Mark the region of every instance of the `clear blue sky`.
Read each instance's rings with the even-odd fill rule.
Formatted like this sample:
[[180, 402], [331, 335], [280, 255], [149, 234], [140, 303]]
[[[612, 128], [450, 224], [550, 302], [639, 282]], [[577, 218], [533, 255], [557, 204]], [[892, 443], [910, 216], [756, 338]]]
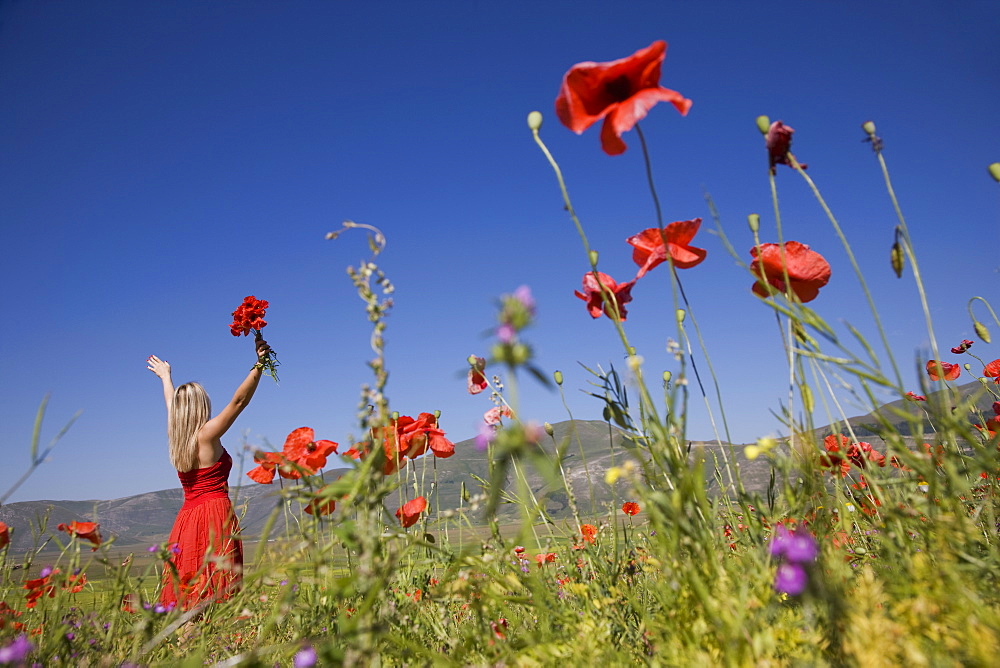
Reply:
[[[538, 299], [538, 323], [525, 333], [543, 370], [562, 370], [574, 417], [599, 418], [601, 405], [583, 394], [589, 377], [578, 364], [626, 367], [609, 321], [591, 319], [574, 293], [588, 264], [550, 171], [524, 123], [533, 108], [546, 114], [543, 135], [564, 168], [574, 202], [606, 272], [625, 281], [636, 272], [625, 238], [655, 224], [637, 137], [630, 132], [624, 156], [603, 155], [596, 127], [579, 137], [559, 125], [552, 108], [564, 72], [578, 61], [620, 59], [660, 38], [670, 43], [661, 82], [695, 101], [687, 118], [661, 103], [643, 123], [667, 220], [706, 218], [695, 244], [709, 250], [706, 262], [681, 274], [717, 370], [734, 438], [741, 442], [780, 431], [769, 411], [778, 408], [787, 374], [772, 312], [750, 293], [750, 280], [713, 234], [703, 193], [712, 193], [728, 234], [744, 257], [752, 244], [745, 215], [762, 213], [765, 241], [775, 241], [763, 143], [753, 121], [761, 113], [796, 128], [794, 145], [850, 237], [884, 314], [892, 344], [915, 390], [914, 360], [928, 344], [911, 277], [895, 280], [887, 264], [895, 219], [860, 123], [874, 119], [919, 253], [940, 338], [946, 347], [973, 336], [964, 303], [971, 294], [997, 295], [1000, 187], [987, 177], [987, 164], [1000, 160], [999, 3], [741, 2], [107, 2], [0, 2], [0, 212], [4, 319], [0, 334], [0, 492], [24, 471], [36, 405], [51, 392], [43, 445], [77, 409], [84, 412], [47, 462], [12, 500], [113, 498], [177, 485], [166, 454], [165, 417], [158, 381], [144, 366], [152, 353], [172, 363], [175, 381], [200, 380], [218, 404], [227, 400], [253, 360], [251, 343], [228, 334], [228, 315], [248, 293], [271, 301], [267, 334], [282, 363], [280, 387], [266, 380], [224, 443], [238, 454], [244, 432], [252, 445], [281, 444], [287, 432], [303, 425], [347, 446], [367, 369], [369, 325], [344, 269], [367, 255], [362, 233], [324, 240], [346, 218], [381, 227], [389, 241], [380, 263], [398, 290], [387, 333], [391, 407], [406, 415], [442, 409], [442, 426], [455, 442], [472, 436], [489, 400], [467, 395], [462, 371], [469, 353], [486, 354], [496, 296], [527, 284]], [[831, 262], [834, 277], [812, 305], [833, 324], [847, 319], [872, 334], [860, 292], [834, 234], [800, 177], [783, 167], [777, 176], [787, 237], [809, 244]], [[673, 310], [663, 267], [637, 284], [626, 325], [653, 376], [677, 366], [665, 350]], [[568, 417], [558, 396], [524, 378], [522, 417], [555, 423]], [[692, 401], [690, 438], [712, 438], [699, 400]]]

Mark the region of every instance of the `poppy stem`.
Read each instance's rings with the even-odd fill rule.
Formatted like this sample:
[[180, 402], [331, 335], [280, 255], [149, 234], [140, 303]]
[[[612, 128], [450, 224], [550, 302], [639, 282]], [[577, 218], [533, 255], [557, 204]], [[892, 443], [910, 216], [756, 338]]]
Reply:
[[930, 339], [932, 354], [934, 359], [939, 359], [939, 350], [933, 328], [929, 306], [916, 257], [913, 248], [906, 221], [893, 188], [886, 163], [882, 151], [881, 143], [875, 151], [884, 179], [888, 193], [899, 222], [899, 228], [902, 234], [904, 251], [909, 259], [925, 318], [926, 325]]
[[[836, 218], [829, 208], [814, 182], [790, 153], [789, 160], [791, 165], [804, 179], [809, 186], [821, 207], [826, 214], [843, 246], [855, 272], [864, 293], [894, 374], [897, 387], [902, 389], [903, 383], [901, 375], [890, 345], [883, 325], [869, 288], [851, 247]], [[929, 309], [916, 266], [913, 265], [927, 323], [933, 354], [938, 358], [938, 349], [930, 318]], [[906, 251], [912, 263], [914, 259], [904, 222], [903, 231]]]
[[660, 202], [656, 190], [652, 173], [651, 162], [645, 138], [640, 126], [637, 122], [635, 129], [638, 135], [641, 144], [647, 178], [656, 213], [656, 218], [658, 227], [663, 228], [663, 220]]

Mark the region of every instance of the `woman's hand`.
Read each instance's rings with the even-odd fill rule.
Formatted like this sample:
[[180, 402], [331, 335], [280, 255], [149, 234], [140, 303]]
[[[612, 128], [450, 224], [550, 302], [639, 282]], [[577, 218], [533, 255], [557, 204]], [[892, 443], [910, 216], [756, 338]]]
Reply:
[[259, 362], [265, 362], [268, 356], [271, 351], [271, 348], [263, 338], [258, 338], [255, 340], [257, 357]]
[[160, 378], [164, 380], [169, 380], [171, 376], [171, 369], [169, 363], [160, 359], [154, 355], [151, 355], [147, 360], [147, 368]]

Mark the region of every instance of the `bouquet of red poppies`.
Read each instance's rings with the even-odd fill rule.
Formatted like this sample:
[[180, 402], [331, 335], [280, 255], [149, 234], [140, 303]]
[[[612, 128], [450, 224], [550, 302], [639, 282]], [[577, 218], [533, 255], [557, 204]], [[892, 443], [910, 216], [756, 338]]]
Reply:
[[[262, 339], [261, 329], [268, 324], [263, 318], [269, 303], [265, 300], [260, 300], [251, 295], [246, 297], [243, 302], [232, 314], [233, 318], [230, 328], [233, 336], [247, 336], [252, 331], [256, 339]], [[261, 362], [265, 374], [271, 376], [277, 382], [276, 366], [280, 365], [273, 350], [269, 350], [266, 356]]]

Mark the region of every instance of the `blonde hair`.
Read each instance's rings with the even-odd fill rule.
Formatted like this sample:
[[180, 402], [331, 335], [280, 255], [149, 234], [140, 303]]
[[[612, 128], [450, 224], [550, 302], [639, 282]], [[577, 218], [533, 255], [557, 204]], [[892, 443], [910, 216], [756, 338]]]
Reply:
[[195, 468], [198, 461], [198, 433], [211, 417], [211, 402], [204, 388], [196, 382], [190, 382], [182, 385], [176, 389], [173, 397], [168, 424], [169, 455], [172, 464], [179, 472], [186, 472]]

